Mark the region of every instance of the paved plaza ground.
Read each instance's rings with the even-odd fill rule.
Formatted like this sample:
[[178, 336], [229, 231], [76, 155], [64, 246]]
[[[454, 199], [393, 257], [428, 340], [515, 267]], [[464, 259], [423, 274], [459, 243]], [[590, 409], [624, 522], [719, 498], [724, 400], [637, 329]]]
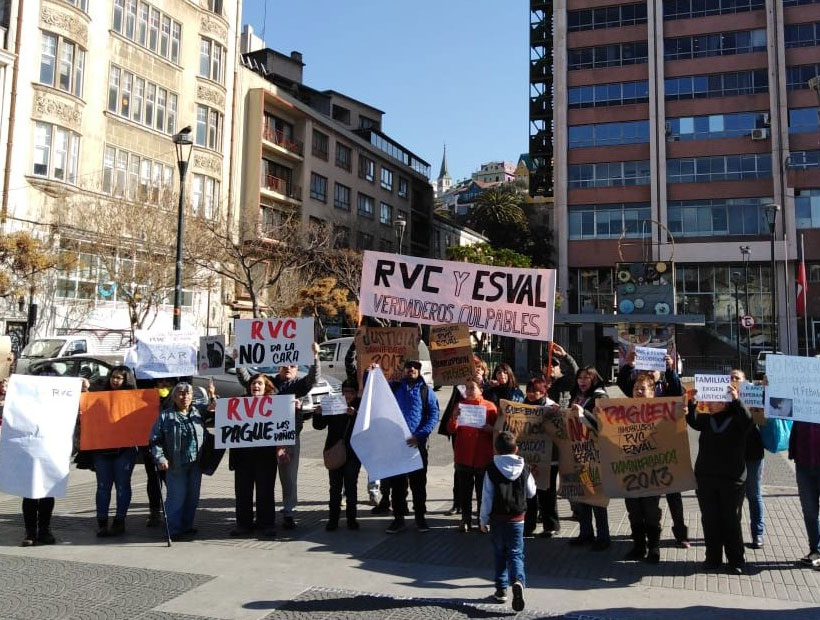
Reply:
[[[688, 550], [674, 548], [670, 520], [664, 502], [664, 545], [659, 566], [620, 560], [630, 548], [628, 521], [622, 500], [612, 501], [609, 512], [613, 544], [605, 553], [570, 548], [566, 541], [579, 533], [565, 500], [559, 502], [563, 528], [557, 538], [527, 540], [527, 610], [518, 614], [492, 603], [492, 549], [487, 535], [457, 532], [458, 518], [441, 514], [451, 505], [452, 461], [450, 446], [440, 435], [432, 439], [428, 489], [431, 532], [422, 534], [412, 528], [394, 537], [383, 533], [390, 518], [371, 516], [369, 506], [360, 500], [361, 531], [325, 532], [328, 478], [320, 456], [325, 434], [306, 426], [303, 434], [298, 528], [292, 532], [280, 528], [277, 540], [235, 539], [227, 535], [233, 524], [233, 476], [225, 461], [213, 477], [204, 479], [195, 540], [166, 546], [161, 531], [144, 527], [147, 506], [144, 471], [139, 465], [134, 474], [134, 498], [124, 538], [99, 540], [95, 536], [94, 475], [87, 471], [73, 471], [68, 496], [57, 500], [52, 526], [59, 544], [49, 547], [20, 548], [23, 532], [20, 499], [0, 494], [0, 620], [47, 619], [201, 620], [206, 619], [356, 619], [569, 618], [743, 618], [747, 620], [820, 619], [820, 573], [798, 566], [796, 560], [808, 551], [792, 466], [782, 454], [767, 454], [765, 468], [766, 544], [763, 550], [747, 550], [748, 574], [738, 577], [699, 569], [704, 556], [700, 518], [694, 491], [683, 494], [693, 547]], [[360, 498], [366, 498], [364, 473], [360, 478]], [[744, 513], [744, 536], [748, 537], [748, 517]], [[695, 451], [696, 433], [689, 436]]]

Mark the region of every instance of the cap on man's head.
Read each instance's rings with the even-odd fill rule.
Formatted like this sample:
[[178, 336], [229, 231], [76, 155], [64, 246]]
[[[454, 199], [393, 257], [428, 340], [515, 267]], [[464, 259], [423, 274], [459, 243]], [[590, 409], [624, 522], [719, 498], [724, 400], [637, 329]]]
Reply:
[[404, 364], [404, 369], [411, 368], [415, 368], [415, 369], [420, 371], [422, 367], [421, 362], [416, 360], [407, 360]]
[[551, 366], [555, 367], [560, 365], [560, 363], [558, 359], [554, 357], [550, 359], [549, 357], [545, 357], [543, 360], [543, 366], [551, 365]]

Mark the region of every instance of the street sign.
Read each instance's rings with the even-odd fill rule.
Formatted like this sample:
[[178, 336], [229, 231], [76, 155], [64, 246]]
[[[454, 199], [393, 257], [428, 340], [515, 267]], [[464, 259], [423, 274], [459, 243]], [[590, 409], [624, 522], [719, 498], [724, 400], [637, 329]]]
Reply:
[[749, 329], [753, 328], [755, 324], [754, 316], [749, 315], [745, 315], [740, 318], [740, 323], [744, 328]]

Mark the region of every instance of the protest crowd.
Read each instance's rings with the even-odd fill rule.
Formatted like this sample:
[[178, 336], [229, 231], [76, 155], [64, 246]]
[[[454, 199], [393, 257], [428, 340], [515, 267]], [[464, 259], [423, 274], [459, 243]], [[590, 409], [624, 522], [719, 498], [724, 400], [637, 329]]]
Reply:
[[[764, 506], [761, 493], [764, 447], [772, 451], [787, 449], [794, 461], [807, 538], [807, 554], [798, 561], [820, 571], [820, 424], [763, 417], [763, 397], [739, 368], [726, 375], [697, 375], [693, 386], [682, 383], [678, 361], [665, 352], [652, 370], [635, 347], [626, 353], [616, 379], [624, 398], [611, 398], [595, 365], [579, 364], [561, 345], [550, 341], [543, 363], [522, 383], [507, 362], [490, 367], [472, 351], [467, 324], [448, 324], [429, 329], [432, 364], [453, 388], [450, 400], [441, 410], [434, 391], [421, 376], [418, 327], [361, 327], [347, 359], [341, 394], [326, 397], [310, 418], [314, 430], [327, 432], [322, 457], [328, 472], [327, 532], [340, 529], [343, 506], [345, 528], [358, 531], [358, 480], [365, 466], [373, 514], [389, 515], [386, 534], [399, 535], [410, 517], [417, 532], [427, 532], [427, 481], [429, 436], [436, 432], [449, 438], [453, 453], [452, 506], [444, 513], [458, 519], [457, 532], [486, 534], [492, 559], [495, 601], [505, 603], [511, 590], [513, 610], [524, 609], [525, 538], [551, 538], [559, 532], [558, 501], [568, 501], [580, 531], [568, 545], [600, 552], [610, 547], [608, 502], [625, 500], [633, 542], [624, 560], [659, 564], [663, 502], [671, 513], [675, 545], [691, 547], [680, 491], [696, 489], [705, 544], [704, 570], [744, 574], [744, 528], [752, 549], [765, 545]], [[235, 525], [229, 537], [276, 537], [276, 480], [281, 488], [281, 528], [296, 529], [301, 436], [304, 420], [299, 403], [322, 374], [312, 321], [302, 328], [292, 319], [267, 319], [236, 328], [238, 355], [237, 376], [246, 396], [221, 398], [211, 382], [204, 402], [196, 402], [192, 377], [151, 371], [156, 358], [136, 354], [130, 365], [116, 366], [100, 384], [77, 378], [13, 375], [2, 384], [5, 418], [0, 435], [0, 490], [23, 497], [24, 546], [55, 544], [50, 522], [56, 499], [65, 494], [70, 462], [95, 471], [97, 537], [122, 536], [126, 531], [133, 469], [140, 460], [148, 473], [149, 527], [164, 526], [169, 542], [195, 538], [197, 509], [203, 477], [214, 473], [227, 450], [235, 485]], [[262, 341], [272, 351], [283, 336], [303, 342], [284, 347], [310, 368], [298, 377], [296, 364], [255, 372], [253, 340]], [[45, 419], [51, 425], [35, 450], [21, 446], [20, 438]], [[697, 458], [691, 463], [686, 425], [698, 432]], [[744, 498], [749, 502], [750, 524], [741, 523]], [[283, 321], [292, 323], [291, 330], [278, 331]], [[81, 415], [53, 416], [72, 409]], [[376, 350], [397, 355], [370, 355]]]

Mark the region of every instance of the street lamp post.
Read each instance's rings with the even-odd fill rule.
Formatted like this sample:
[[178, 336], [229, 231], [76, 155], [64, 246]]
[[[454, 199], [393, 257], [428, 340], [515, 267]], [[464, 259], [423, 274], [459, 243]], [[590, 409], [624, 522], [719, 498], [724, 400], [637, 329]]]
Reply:
[[774, 352], [780, 350], [779, 341], [779, 331], [777, 311], [777, 280], [775, 256], [775, 234], [777, 218], [781, 206], [774, 203], [765, 205], [764, 210], [767, 223], [769, 228], [770, 236], [771, 268], [771, 289], [770, 287], [771, 301], [772, 331]]
[[[740, 250], [744, 269], [744, 300], [745, 314], [750, 315], [751, 313], [749, 303], [749, 292], [748, 288], [749, 280], [749, 276], [748, 271], [751, 251], [749, 246], [740, 246]], [[746, 328], [747, 340], [747, 351], [749, 363], [749, 373], [747, 376], [751, 378], [753, 376], [751, 342], [751, 328]]]
[[407, 223], [406, 219], [399, 213], [393, 223], [395, 234], [398, 241], [398, 253], [401, 254], [403, 249], [403, 238], [405, 231]]
[[182, 282], [183, 254], [185, 181], [193, 143], [190, 136], [192, 130], [190, 126], [186, 126], [171, 138], [175, 146], [180, 179], [177, 231], [175, 278], [173, 322], [173, 330], [181, 330]]
[[741, 326], [740, 322], [739, 305], [739, 286], [742, 275], [738, 272], [732, 272], [731, 277], [731, 281], [734, 286], [735, 306], [735, 330], [737, 354], [737, 364], [736, 368], [742, 369], [742, 357], [740, 333]]

